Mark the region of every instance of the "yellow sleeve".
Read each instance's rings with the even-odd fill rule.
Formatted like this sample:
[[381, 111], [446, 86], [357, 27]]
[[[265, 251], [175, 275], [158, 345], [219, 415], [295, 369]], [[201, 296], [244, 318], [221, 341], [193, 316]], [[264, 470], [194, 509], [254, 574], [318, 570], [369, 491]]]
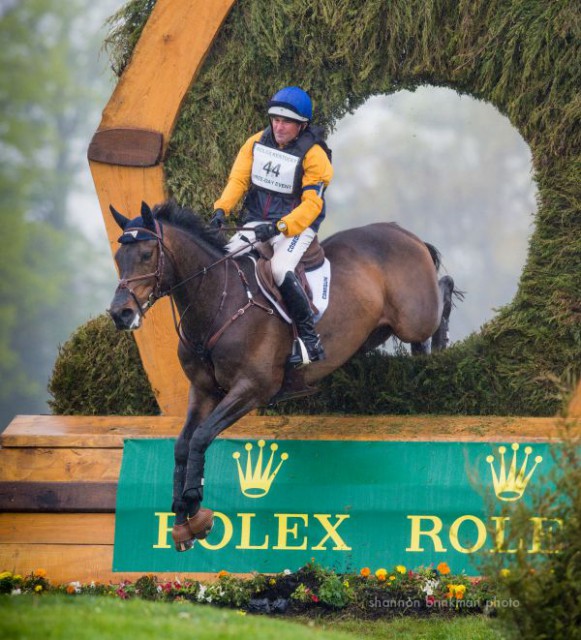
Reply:
[[214, 204], [214, 210], [219, 209], [223, 209], [227, 216], [231, 211], [238, 203], [244, 195], [250, 186], [250, 182], [253, 159], [253, 147], [255, 142], [259, 140], [263, 132], [261, 131], [249, 138], [242, 146], [233, 164], [227, 183], [221, 196]]
[[324, 204], [323, 199], [317, 192], [320, 190], [307, 187], [316, 187], [323, 183], [324, 187], [328, 186], [333, 176], [333, 168], [329, 159], [322, 147], [316, 144], [307, 153], [303, 161], [303, 167], [304, 173], [302, 183], [303, 190], [300, 204], [282, 219], [288, 226], [285, 236], [293, 236], [299, 234], [311, 225], [321, 212]]

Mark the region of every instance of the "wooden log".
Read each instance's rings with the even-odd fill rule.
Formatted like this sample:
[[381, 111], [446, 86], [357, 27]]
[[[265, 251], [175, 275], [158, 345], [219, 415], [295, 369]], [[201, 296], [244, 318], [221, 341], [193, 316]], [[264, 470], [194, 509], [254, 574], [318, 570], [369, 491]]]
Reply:
[[114, 539], [115, 515], [110, 513], [104, 514], [91, 513], [87, 514], [47, 513], [23, 513], [0, 513], [0, 543], [45, 544], [113, 545]]
[[100, 449], [38, 448], [28, 447], [24, 448], [4, 448], [0, 455], [0, 481], [21, 482], [98, 482], [115, 481], [119, 477], [122, 455], [122, 449]]
[[[342, 439], [357, 440], [426, 441], [465, 441], [492, 442], [505, 440], [539, 442], [558, 438], [563, 422], [557, 418], [531, 418], [484, 416], [449, 416], [425, 415], [418, 416], [246, 416], [220, 435], [226, 438], [244, 438], [326, 440]], [[6, 447], [122, 448], [125, 438], [163, 438], [176, 437], [182, 428], [182, 419], [170, 416], [140, 417], [128, 416], [17, 416], [0, 437], [0, 446]]]
[[41, 482], [0, 482], [0, 512], [15, 512], [86, 513], [111, 513], [115, 512], [117, 486], [116, 482], [87, 483]]
[[[16, 574], [27, 575], [41, 568], [47, 572], [47, 577], [52, 584], [65, 584], [75, 580], [88, 585], [95, 580], [103, 584], [118, 584], [124, 580], [136, 581], [144, 573], [112, 572], [113, 545], [51, 544], [42, 544], [0, 543], [0, 567]], [[157, 579], [171, 581], [189, 579], [208, 581], [216, 580], [217, 576], [213, 573], [179, 573], [156, 573]]]

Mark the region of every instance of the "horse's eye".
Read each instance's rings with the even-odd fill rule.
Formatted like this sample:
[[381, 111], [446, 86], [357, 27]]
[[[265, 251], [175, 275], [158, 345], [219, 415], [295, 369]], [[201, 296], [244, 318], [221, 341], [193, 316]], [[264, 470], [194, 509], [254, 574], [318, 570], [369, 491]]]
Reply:
[[142, 262], [146, 262], [150, 260], [153, 254], [153, 251], [145, 251], [147, 252], [142, 253], [140, 257], [140, 258]]

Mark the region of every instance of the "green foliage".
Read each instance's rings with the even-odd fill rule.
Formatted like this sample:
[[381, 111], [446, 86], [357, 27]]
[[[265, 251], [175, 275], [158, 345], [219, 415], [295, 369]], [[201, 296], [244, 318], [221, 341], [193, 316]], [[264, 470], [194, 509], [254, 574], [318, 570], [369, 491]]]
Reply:
[[[579, 88], [581, 78], [579, 20], [576, 3], [571, 0], [557, 3], [512, 1], [440, 2], [397, 0], [391, 3], [319, 0], [272, 0], [266, 9], [262, 0], [239, 0], [223, 25], [201, 71], [185, 101], [170, 145], [166, 166], [168, 188], [179, 202], [207, 211], [225, 183], [233, 159], [244, 138], [264, 124], [265, 101], [279, 86], [299, 83], [314, 96], [317, 121], [329, 130], [346, 113], [355, 109], [370, 96], [428, 85], [445, 86], [490, 102], [511, 121], [530, 145], [539, 193], [539, 207], [529, 253], [516, 296], [489, 324], [445, 355], [416, 361], [385, 360], [380, 373], [380, 356], [356, 359], [323, 384], [323, 394], [309, 402], [309, 412], [360, 411], [378, 393], [377, 409], [397, 412], [428, 411], [537, 415], [554, 413], [559, 405], [550, 376], [581, 376], [581, 232], [581, 185], [578, 179], [581, 143]], [[128, 62], [133, 45], [154, 3], [141, 0], [128, 3], [109, 41], [119, 72]], [[299, 412], [304, 402], [283, 409]], [[426, 392], [416, 404], [408, 398]]]
[[69, 415], [157, 415], [159, 411], [148, 380], [144, 372], [132, 334], [117, 331], [109, 317], [104, 314], [80, 327], [65, 344], [61, 346], [49, 384], [49, 391], [54, 398], [48, 402], [55, 414]]
[[[502, 515], [511, 517], [510, 530], [506, 532], [505, 549], [519, 549], [521, 539], [530, 539], [531, 518], [547, 518], [538, 542], [547, 553], [532, 555], [521, 549], [511, 556], [499, 553], [483, 564], [482, 571], [502, 576], [497, 594], [501, 600], [519, 605], [499, 608], [498, 613], [511, 637], [538, 640], [549, 638], [556, 640], [573, 640], [581, 638], [581, 451], [577, 425], [564, 423], [563, 432], [564, 441], [556, 454], [556, 471], [544, 484], [545, 489], [535, 494], [529, 504], [520, 501], [512, 508], [506, 509]], [[562, 525], [557, 526], [554, 519], [558, 519]]]
[[106, 595], [124, 600], [175, 601], [188, 600], [195, 603], [248, 610], [254, 612], [272, 612], [271, 603], [284, 601], [285, 606], [274, 611], [294, 615], [310, 615], [315, 618], [322, 614], [340, 610], [346, 615], [361, 619], [391, 618], [403, 615], [412, 617], [443, 614], [448, 617], [490, 612], [493, 602], [497, 600], [498, 586], [495, 581], [484, 579], [469, 579], [464, 575], [451, 576], [446, 563], [439, 563], [442, 571], [429, 567], [410, 572], [400, 564], [389, 571], [380, 567], [373, 575], [368, 568], [363, 568], [359, 574], [338, 574], [311, 561], [295, 573], [288, 571], [274, 575], [257, 574], [247, 577], [220, 572], [215, 580], [205, 583], [190, 579], [167, 581], [161, 580], [152, 574], [144, 575], [133, 582], [126, 580], [117, 585], [84, 584], [73, 582], [53, 587], [46, 577], [46, 572], [41, 569], [23, 578], [8, 571], [0, 573], [0, 593], [18, 595], [25, 593], [41, 594], [58, 592], [70, 595]]
[[345, 607], [354, 599], [354, 593], [351, 587], [348, 579], [342, 579], [333, 572], [323, 580], [319, 589], [319, 595], [320, 601], [334, 608], [340, 609]]

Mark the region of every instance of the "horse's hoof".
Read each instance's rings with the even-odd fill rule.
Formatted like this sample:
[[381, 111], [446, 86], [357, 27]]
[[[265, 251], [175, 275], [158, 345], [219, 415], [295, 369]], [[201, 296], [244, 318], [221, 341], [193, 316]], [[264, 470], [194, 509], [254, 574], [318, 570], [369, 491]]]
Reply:
[[190, 533], [194, 538], [199, 540], [204, 539], [208, 536], [213, 527], [214, 521], [212, 509], [200, 508], [198, 512], [192, 517], [188, 519], [188, 525]]
[[192, 540], [191, 540], [175, 542], [175, 550], [178, 552], [184, 552], [189, 550], [194, 546], [195, 540], [196, 539]]
[[173, 525], [172, 536], [176, 551], [181, 552], [187, 551], [191, 549], [195, 542], [195, 536], [194, 539], [187, 523]]

